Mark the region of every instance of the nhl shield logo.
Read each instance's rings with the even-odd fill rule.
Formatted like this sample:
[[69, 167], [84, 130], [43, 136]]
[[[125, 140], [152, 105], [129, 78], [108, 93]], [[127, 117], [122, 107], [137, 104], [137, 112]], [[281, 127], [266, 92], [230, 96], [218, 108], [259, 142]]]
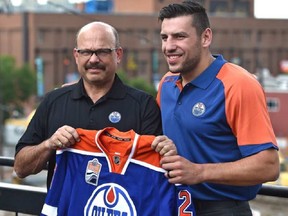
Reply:
[[205, 113], [206, 109], [205, 105], [201, 102], [199, 102], [195, 104], [192, 109], [192, 113], [193, 115], [198, 117], [199, 116], [203, 115]]
[[88, 161], [85, 176], [85, 181], [89, 184], [95, 185], [96, 186], [98, 185], [98, 181], [102, 165], [98, 160], [99, 159], [95, 158], [92, 160]]
[[116, 155], [114, 156], [113, 157], [114, 164], [119, 165], [121, 161], [120, 160], [120, 156]]

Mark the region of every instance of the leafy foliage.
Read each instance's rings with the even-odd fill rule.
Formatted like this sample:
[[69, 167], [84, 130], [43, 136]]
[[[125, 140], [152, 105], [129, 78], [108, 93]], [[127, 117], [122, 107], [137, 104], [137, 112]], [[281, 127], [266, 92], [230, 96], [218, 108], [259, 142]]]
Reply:
[[118, 71], [117, 73], [120, 78], [124, 83], [128, 85], [146, 92], [151, 95], [155, 97], [156, 97], [157, 92], [154, 86], [142, 78], [135, 78], [129, 79], [126, 75], [124, 71]]
[[15, 59], [10, 56], [0, 56], [0, 104], [7, 106], [11, 104], [16, 105], [26, 100], [31, 96], [36, 93], [36, 75], [34, 71], [27, 65], [25, 65], [19, 68], [16, 68]]
[[5, 104], [9, 103], [15, 99], [15, 93], [13, 87], [13, 80], [15, 68], [15, 60], [11, 57], [7, 56], [4, 56], [0, 57], [0, 102], [1, 104]]
[[36, 87], [36, 76], [35, 74], [28, 65], [25, 65], [21, 68], [16, 70], [15, 89], [16, 87], [16, 97], [21, 101], [26, 101], [30, 96], [35, 94], [37, 90]]

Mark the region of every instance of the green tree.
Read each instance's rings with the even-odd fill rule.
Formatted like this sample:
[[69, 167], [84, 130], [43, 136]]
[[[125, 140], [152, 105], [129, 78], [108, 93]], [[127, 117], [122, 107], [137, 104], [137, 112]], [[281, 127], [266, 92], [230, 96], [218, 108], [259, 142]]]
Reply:
[[21, 103], [27, 100], [30, 96], [35, 95], [36, 91], [36, 74], [27, 64], [19, 68], [16, 68], [16, 63], [14, 58], [10, 56], [0, 56], [0, 104], [5, 107], [13, 106], [21, 110]]
[[125, 84], [129, 84], [129, 79], [126, 74], [124, 70], [119, 70], [118, 69], [117, 74], [120, 78]]
[[18, 100], [23, 101], [24, 101], [28, 100], [31, 95], [35, 95], [37, 90], [36, 87], [36, 76], [34, 70], [33, 72], [29, 65], [25, 65], [19, 69], [15, 70], [16, 78], [14, 83], [16, 96], [17, 96]]
[[134, 87], [142, 90], [146, 92], [155, 97], [156, 97], [157, 92], [153, 85], [151, 84], [150, 84], [142, 78], [133, 78], [135, 79], [131, 79], [129, 83], [130, 83], [130, 85]]
[[13, 86], [13, 81], [15, 69], [15, 61], [12, 57], [8, 56], [0, 56], [0, 103], [3, 105], [5, 105], [11, 102], [15, 99], [15, 94]]
[[154, 86], [146, 81], [145, 79], [141, 78], [131, 78], [129, 79], [124, 71], [118, 71], [117, 73], [118, 75], [124, 83], [128, 85], [146, 92], [155, 97], [156, 97], [157, 91]]

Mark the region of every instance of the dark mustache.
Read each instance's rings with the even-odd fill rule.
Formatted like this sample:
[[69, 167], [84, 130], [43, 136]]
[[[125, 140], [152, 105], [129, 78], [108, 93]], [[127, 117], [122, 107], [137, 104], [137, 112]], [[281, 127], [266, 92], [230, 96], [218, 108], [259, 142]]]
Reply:
[[104, 70], [105, 68], [105, 66], [100, 64], [87, 64], [85, 67], [86, 70], [91, 69], [99, 69]]

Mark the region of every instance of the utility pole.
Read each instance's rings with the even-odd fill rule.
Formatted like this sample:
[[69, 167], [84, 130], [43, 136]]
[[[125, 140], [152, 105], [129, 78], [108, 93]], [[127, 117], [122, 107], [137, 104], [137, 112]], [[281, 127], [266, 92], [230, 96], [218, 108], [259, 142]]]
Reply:
[[[3, 156], [3, 150], [4, 144], [3, 135], [3, 131], [4, 115], [4, 107], [1, 103], [2, 99], [1, 92], [0, 93], [0, 156]], [[3, 178], [3, 169], [1, 165], [0, 167], [0, 180], [4, 179]]]

